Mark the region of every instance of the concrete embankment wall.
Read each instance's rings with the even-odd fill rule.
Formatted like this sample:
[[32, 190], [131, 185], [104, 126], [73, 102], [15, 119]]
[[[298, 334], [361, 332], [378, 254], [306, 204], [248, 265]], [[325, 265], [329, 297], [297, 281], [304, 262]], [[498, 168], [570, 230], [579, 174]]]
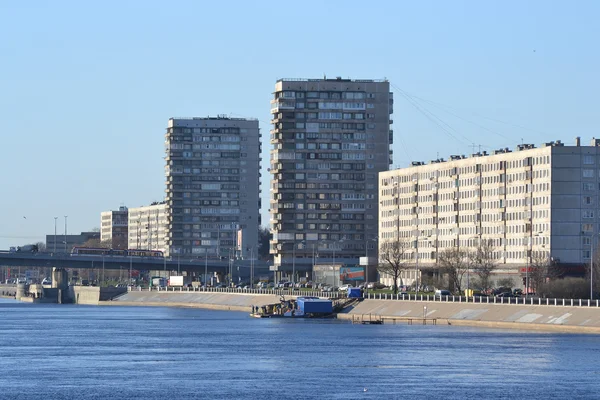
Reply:
[[476, 326], [496, 328], [526, 329], [582, 333], [600, 333], [600, 308], [594, 307], [547, 306], [458, 303], [441, 302], [380, 300], [365, 300], [343, 313], [338, 314], [338, 319], [357, 319], [373, 317], [395, 318], [393, 317], [437, 318], [437, 323], [442, 324]]
[[109, 300], [116, 296], [123, 294], [127, 292], [127, 288], [105, 288], [85, 286], [73, 286], [69, 288], [73, 291], [70, 295], [74, 303], [78, 304], [93, 305], [98, 305], [100, 302]]
[[117, 298], [112, 301], [100, 302], [101, 305], [152, 306], [159, 306], [190, 307], [220, 310], [243, 311], [251, 312], [251, 306], [261, 306], [278, 303], [280, 298], [279, 295], [262, 294], [226, 293], [202, 292], [165, 292], [131, 291]]

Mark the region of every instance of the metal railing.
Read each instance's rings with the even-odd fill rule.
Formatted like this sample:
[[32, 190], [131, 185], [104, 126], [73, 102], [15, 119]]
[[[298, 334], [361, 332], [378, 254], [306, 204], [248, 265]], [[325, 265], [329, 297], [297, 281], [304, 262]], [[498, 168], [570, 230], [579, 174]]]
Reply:
[[419, 301], [445, 302], [460, 303], [489, 304], [519, 305], [542, 306], [560, 306], [595, 307], [600, 308], [600, 300], [580, 299], [565, 299], [551, 298], [529, 297], [485, 297], [445, 296], [405, 294], [371, 293], [365, 294], [365, 299], [382, 300]]
[[210, 287], [206, 288], [198, 286], [196, 287], [155, 287], [145, 288], [132, 286], [128, 287], [128, 291], [162, 292], [177, 293], [221, 293], [244, 294], [281, 295], [285, 296], [308, 297], [326, 297], [332, 299], [337, 299], [346, 298], [347, 296], [346, 292], [329, 292], [297, 290], [275, 289], [249, 289], [227, 288], [218, 288]]

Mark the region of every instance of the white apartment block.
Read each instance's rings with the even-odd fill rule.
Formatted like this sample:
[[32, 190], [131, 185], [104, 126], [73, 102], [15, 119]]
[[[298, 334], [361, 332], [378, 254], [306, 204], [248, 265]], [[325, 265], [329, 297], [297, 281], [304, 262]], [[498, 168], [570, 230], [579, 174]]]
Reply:
[[110, 243], [111, 248], [116, 249], [123, 249], [127, 247], [128, 241], [128, 211], [127, 207], [122, 206], [117, 210], [106, 211], [101, 213], [101, 242], [106, 243]]
[[166, 212], [167, 206], [164, 201], [159, 203], [154, 203], [148, 206], [133, 208], [129, 208], [128, 221], [129, 228], [128, 245], [128, 249], [161, 250], [168, 256], [167, 235], [166, 237], [167, 217]]
[[434, 270], [440, 252], [451, 247], [475, 248], [479, 240], [492, 241], [498, 268], [496, 274], [513, 275], [519, 283], [533, 257], [545, 257], [562, 266], [567, 273], [581, 274], [584, 265], [590, 262], [591, 243], [597, 241], [598, 227], [598, 214], [600, 174], [600, 140], [593, 139], [591, 146], [581, 146], [578, 137], [575, 146], [566, 146], [559, 141], [544, 143], [539, 149], [532, 145], [520, 145], [513, 151], [505, 149], [474, 154], [469, 157], [452, 155], [449, 160], [437, 159], [428, 163], [413, 162], [411, 167], [379, 173], [379, 245], [399, 239], [409, 244], [409, 258], [414, 267], [402, 275], [406, 284], [412, 284], [416, 274], [430, 273]]

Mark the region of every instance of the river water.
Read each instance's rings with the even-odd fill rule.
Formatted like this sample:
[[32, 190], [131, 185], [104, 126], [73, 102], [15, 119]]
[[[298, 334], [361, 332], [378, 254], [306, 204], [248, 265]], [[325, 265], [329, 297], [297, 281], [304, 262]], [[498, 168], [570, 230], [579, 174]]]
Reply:
[[554, 399], [600, 399], [600, 336], [479, 329], [449, 326], [359, 325], [333, 320], [261, 320], [249, 318], [246, 313], [173, 308], [76, 306], [72, 305], [31, 305], [0, 299], [0, 399], [133, 399], [239, 399], [383, 399], [406, 398], [463, 399], [509, 398]]

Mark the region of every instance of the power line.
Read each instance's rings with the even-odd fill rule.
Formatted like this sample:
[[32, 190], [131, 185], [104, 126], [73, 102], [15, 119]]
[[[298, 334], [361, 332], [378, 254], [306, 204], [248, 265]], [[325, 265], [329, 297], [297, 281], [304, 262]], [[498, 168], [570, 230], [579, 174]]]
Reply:
[[[469, 120], [449, 111], [444, 109], [445, 108], [458, 112], [458, 110], [451, 106], [430, 100], [425, 99], [415, 95], [410, 95], [415, 98], [430, 104], [436, 107], [441, 110], [450, 114], [469, 123], [473, 124], [500, 136], [508, 140], [512, 140], [505, 136], [486, 127]], [[490, 117], [471, 111], [470, 114], [477, 117], [514, 127], [525, 130], [545, 135], [548, 135], [548, 133], [534, 129], [521, 125], [509, 122]]]
[[[457, 131], [444, 121], [433, 113], [420, 104], [404, 91], [400, 88], [393, 84], [391, 86], [398, 90], [403, 97], [416, 109], [421, 113], [429, 120], [437, 126], [449, 136], [454, 139], [464, 144], [465, 145], [471, 144], [475, 143]], [[465, 139], [469, 143], [467, 143], [456, 136], [457, 135]], [[453, 134], [450, 130], [456, 133], [456, 135]]]

